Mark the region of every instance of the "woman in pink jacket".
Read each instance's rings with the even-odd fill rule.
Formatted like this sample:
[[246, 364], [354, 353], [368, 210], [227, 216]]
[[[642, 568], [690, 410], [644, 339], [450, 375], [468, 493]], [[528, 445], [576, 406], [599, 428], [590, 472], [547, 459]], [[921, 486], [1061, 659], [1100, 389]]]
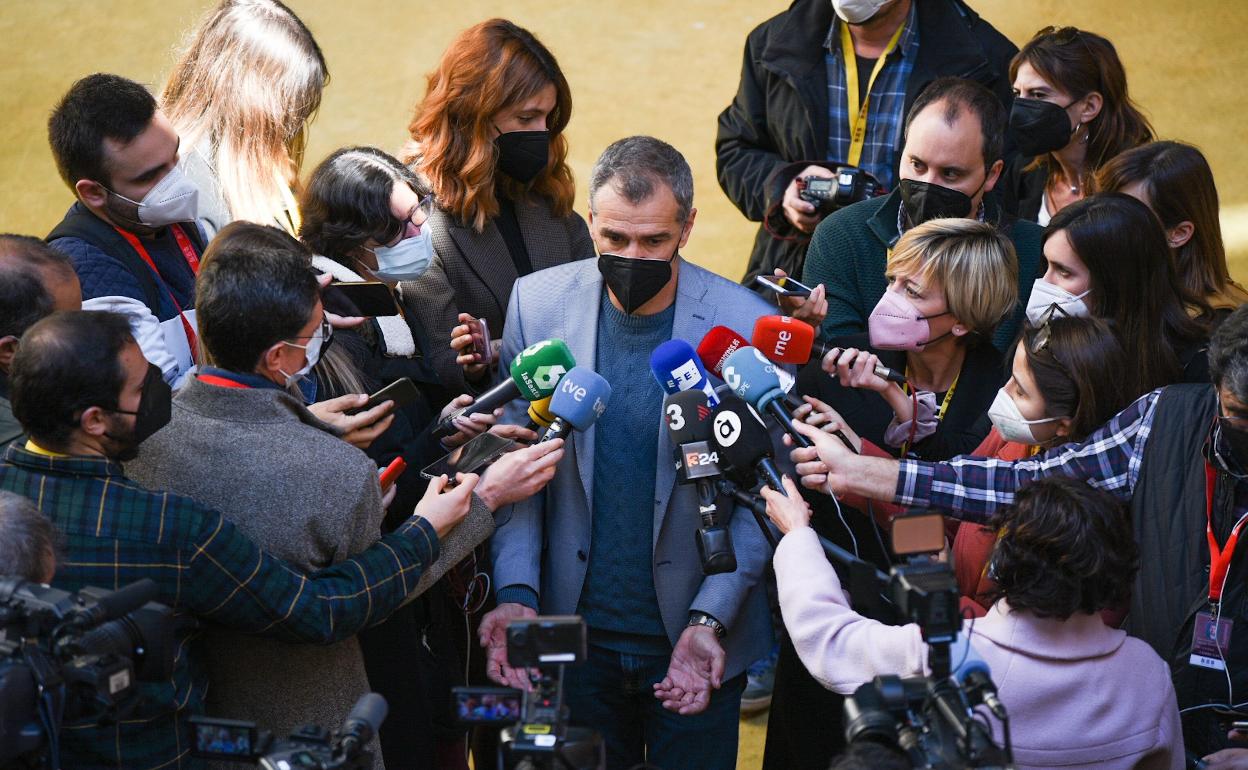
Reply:
[[[988, 567], [997, 585], [996, 599], [987, 615], [964, 625], [973, 649], [988, 665], [1009, 716], [1015, 766], [1079, 768], [1183, 768], [1184, 756], [1179, 715], [1167, 664], [1143, 642], [1105, 625], [1098, 611], [1120, 605], [1127, 596], [1139, 562], [1128, 516], [1113, 498], [1079, 481], [1047, 478], [1020, 491], [1013, 506], [1004, 510], [993, 524], [1000, 533]], [[773, 559], [784, 620], [800, 658], [813, 676], [828, 688], [847, 695], [878, 675], [926, 675], [927, 648], [916, 625], [888, 626], [854, 612], [809, 523], [809, 513], [792, 479], [784, 479], [788, 498], [764, 486], [770, 518], [784, 534]], [[995, 740], [1002, 740], [1000, 724], [994, 724]]]

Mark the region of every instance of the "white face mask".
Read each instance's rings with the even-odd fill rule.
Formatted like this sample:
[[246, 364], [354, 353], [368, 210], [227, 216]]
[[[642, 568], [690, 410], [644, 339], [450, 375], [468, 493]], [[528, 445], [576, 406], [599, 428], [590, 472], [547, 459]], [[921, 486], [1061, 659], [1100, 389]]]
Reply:
[[307, 360], [306, 364], [294, 373], [290, 374], [279, 368], [279, 372], [286, 377], [285, 387], [289, 388], [293, 384], [307, 376], [318, 361], [327, 337], [324, 327], [311, 337], [306, 345], [285, 341], [282, 344], [297, 348], [303, 349]]
[[430, 227], [426, 224], [421, 226], [418, 234], [403, 239], [392, 247], [379, 246], [371, 250], [379, 267], [372, 273], [384, 281], [409, 281], [418, 279], [427, 271], [432, 261], [434, 253]]
[[838, 17], [849, 24], [859, 24], [866, 21], [876, 14], [882, 7], [888, 4], [889, 0], [832, 0], [833, 9]]
[[182, 222], [194, 221], [198, 215], [198, 188], [182, 172], [180, 168], [175, 166], [144, 196], [142, 200], [137, 202], [110, 190], [117, 197], [137, 206], [137, 218], [141, 224], [156, 228]]
[[1032, 430], [1032, 425], [1054, 422], [1063, 419], [1057, 417], [1029, 420], [1025, 419], [1012, 397], [1002, 388], [998, 392], [987, 413], [991, 421], [1005, 440], [1028, 445], [1036, 445], [1043, 443], [1036, 438]]
[[[1034, 327], [1042, 326], [1052, 312], [1071, 317], [1090, 317], [1091, 313], [1083, 298], [1090, 294], [1090, 289], [1076, 296], [1040, 278], [1035, 280], [1027, 303], [1026, 314], [1029, 324]], [[1051, 309], [1056, 306], [1056, 310]]]

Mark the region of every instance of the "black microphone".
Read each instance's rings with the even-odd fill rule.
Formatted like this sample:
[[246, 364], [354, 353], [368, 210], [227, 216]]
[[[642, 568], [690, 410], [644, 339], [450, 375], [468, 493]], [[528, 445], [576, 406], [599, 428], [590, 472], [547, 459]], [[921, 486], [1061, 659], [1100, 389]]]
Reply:
[[702, 527], [696, 532], [696, 542], [704, 574], [708, 575], [736, 571], [737, 565], [730, 530], [717, 521], [717, 501], [718, 491], [715, 480], [721, 477], [718, 454], [709, 443], [712, 411], [707, 394], [700, 389], [691, 389], [667, 395], [664, 402], [664, 417], [674, 449], [677, 474], [679, 483], [696, 485]]
[[74, 622], [82, 628], [90, 628], [107, 621], [119, 618], [140, 608], [158, 597], [159, 590], [155, 582], [149, 578], [142, 578], [98, 599], [96, 604], [75, 614]]
[[995, 716], [1002, 720], [1008, 719], [1004, 705], [999, 699], [996, 686], [992, 680], [986, 665], [981, 661], [973, 661], [961, 677], [966, 687], [976, 695], [989, 709]]
[[369, 692], [360, 698], [349, 713], [339, 733], [339, 745], [344, 756], [351, 757], [363, 749], [377, 734], [388, 713], [388, 704], [384, 697], [374, 692]]
[[712, 443], [719, 451], [720, 458], [734, 468], [743, 471], [752, 469], [772, 488], [786, 494], [779, 472], [774, 463], [771, 437], [761, 420], [741, 398], [726, 394], [724, 398], [712, 412]]

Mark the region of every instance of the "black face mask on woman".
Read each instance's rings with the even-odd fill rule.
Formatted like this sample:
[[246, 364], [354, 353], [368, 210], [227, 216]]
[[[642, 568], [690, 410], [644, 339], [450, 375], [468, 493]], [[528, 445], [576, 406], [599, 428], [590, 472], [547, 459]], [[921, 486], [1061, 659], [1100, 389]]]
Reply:
[[1008, 126], [1013, 133], [1019, 153], [1026, 156], [1044, 155], [1065, 148], [1078, 128], [1078, 122], [1072, 129], [1067, 111], [1070, 105], [1065, 107], [1048, 101], [1016, 97], [1013, 102]]
[[513, 179], [522, 184], [529, 184], [547, 167], [549, 160], [550, 132], [545, 130], [539, 131], [514, 131], [500, 134], [495, 140], [498, 156], [498, 168]]
[[679, 245], [670, 259], [664, 260], [633, 258], [607, 253], [600, 254], [598, 266], [606, 284], [619, 301], [626, 314], [631, 314], [659, 293], [671, 279], [672, 271], [672, 263], [678, 254]]

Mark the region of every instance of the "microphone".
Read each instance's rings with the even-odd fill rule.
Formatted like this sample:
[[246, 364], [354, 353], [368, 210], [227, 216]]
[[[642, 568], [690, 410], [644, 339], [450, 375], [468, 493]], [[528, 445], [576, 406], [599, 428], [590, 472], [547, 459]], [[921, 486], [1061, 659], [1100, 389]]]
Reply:
[[972, 703], [983, 703], [998, 718], [1004, 721], [1007, 717], [1005, 708], [998, 696], [996, 685], [991, 678], [991, 670], [987, 663], [976, 653], [968, 640], [967, 658], [953, 674], [955, 680], [965, 687]]
[[388, 713], [388, 704], [384, 697], [374, 692], [369, 692], [360, 698], [349, 713], [339, 733], [339, 744], [345, 757], [350, 758], [362, 750], [378, 732]]
[[157, 599], [159, 591], [155, 582], [148, 578], [142, 578], [98, 599], [94, 605], [75, 613], [74, 623], [82, 628], [91, 628], [104, 622], [116, 619], [126, 615]]
[[575, 360], [564, 341], [555, 338], [536, 343], [520, 352], [511, 363], [509, 371], [510, 376], [483, 394], [471, 404], [454, 412], [439, 422], [433, 431], [433, 436], [440, 439], [454, 434], [458, 429], [454, 424], [455, 419], [465, 414], [489, 413], [517, 398], [522, 397], [529, 401], [536, 401], [552, 395], [560, 379], [567, 371], [575, 366]]
[[692, 346], [684, 340], [672, 339], [660, 345], [651, 353], [650, 364], [653, 375], [668, 395], [692, 389], [700, 390], [705, 394], [710, 405], [713, 406], [719, 403], [719, 399], [702, 364]]
[[530, 421], [526, 427], [530, 430], [536, 431], [550, 427], [556, 417], [550, 413], [550, 404], [553, 396], [546, 396], [548, 397], [530, 403], [527, 412]]
[[796, 446], [811, 447], [810, 441], [794, 429], [792, 415], [783, 400], [784, 392], [777, 377], [775, 366], [760, 353], [757, 348], [747, 346], [738, 350], [729, 356], [723, 367], [723, 379], [732, 391], [760, 412], [770, 412], [793, 438]]
[[759, 474], [769, 486], [781, 492], [785, 492], [779, 472], [774, 463], [771, 437], [763, 423], [743, 400], [734, 396], [728, 396], [712, 411], [712, 444], [718, 449], [719, 457], [729, 465], [741, 471], [752, 470]]
[[[722, 371], [723, 365], [729, 356], [741, 348], [749, 346], [749, 341], [728, 327], [716, 326], [711, 329], [698, 345], [697, 352], [699, 357], [706, 369], [722, 379]], [[795, 384], [795, 377], [783, 369], [777, 369], [776, 374], [785, 393], [790, 392]]]
[[[760, 317], [754, 327], [752, 339], [753, 345], [772, 361], [778, 363], [803, 365], [812, 360], [823, 358], [831, 348], [816, 340], [816, 330], [811, 325], [788, 316], [774, 315]], [[907, 384], [904, 375], [878, 363], [874, 368], [874, 375], [901, 385]]]
[[587, 430], [604, 413], [612, 391], [610, 384], [601, 376], [587, 367], [576, 366], [564, 375], [550, 400], [550, 412], [555, 418], [539, 439], [539, 443], [563, 437], [573, 429], [581, 431]]
[[664, 417], [674, 449], [675, 463], [679, 483], [697, 485], [701, 526], [694, 535], [704, 575], [736, 571], [737, 565], [730, 530], [717, 521], [717, 503], [718, 489], [714, 481], [721, 476], [718, 453], [710, 446], [712, 409], [704, 393], [696, 388], [668, 395], [664, 402]]

